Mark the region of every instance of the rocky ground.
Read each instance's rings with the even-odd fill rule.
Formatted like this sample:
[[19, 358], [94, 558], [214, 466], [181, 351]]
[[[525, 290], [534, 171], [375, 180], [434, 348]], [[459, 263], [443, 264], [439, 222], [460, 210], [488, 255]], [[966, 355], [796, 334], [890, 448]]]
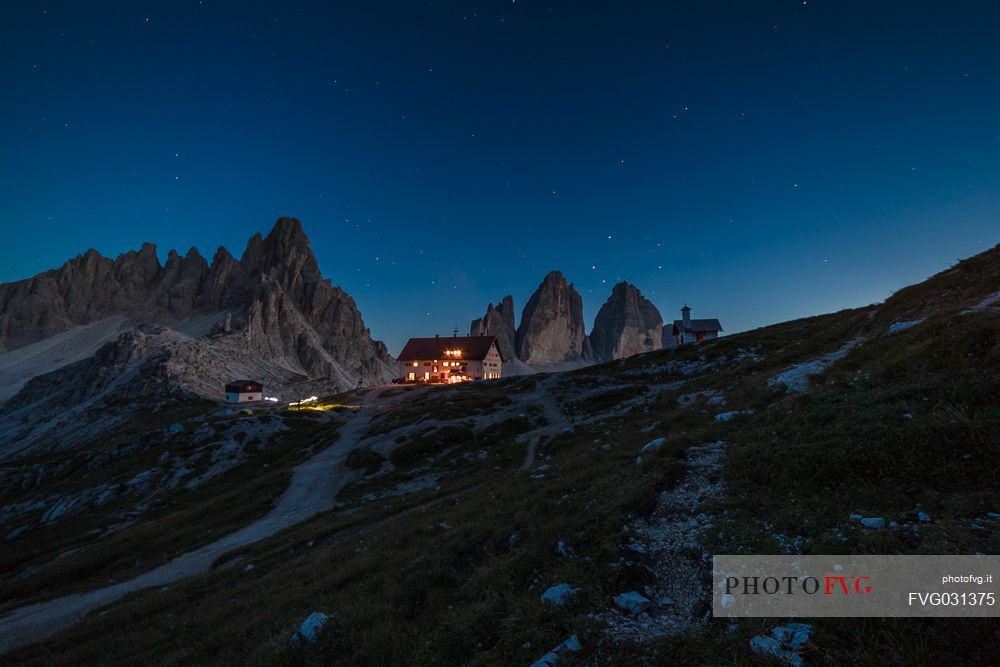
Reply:
[[[1000, 546], [1000, 508], [996, 508], [1000, 324], [995, 306], [1000, 277], [993, 255], [972, 260], [878, 305], [769, 327], [705, 344], [645, 354], [571, 371], [466, 386], [385, 389], [385, 407], [369, 422], [347, 419], [358, 395], [334, 396], [315, 418], [279, 410], [253, 433], [270, 444], [260, 453], [243, 438], [243, 462], [188, 491], [189, 473], [163, 494], [172, 500], [111, 535], [76, 546], [62, 521], [42, 520], [63, 498], [113, 482], [122, 493], [108, 508], [132, 503], [131, 480], [159, 488], [200, 451], [199, 471], [211, 470], [212, 451], [225, 458], [244, 416], [207, 417], [219, 407], [195, 406], [113, 445], [141, 444], [102, 480], [84, 476], [67, 492], [44, 491], [44, 479], [69, 481], [84, 459], [60, 469], [62, 454], [25, 462], [15, 472], [21, 486], [39, 464], [43, 482], [3, 496], [8, 513], [24, 512], [37, 497], [32, 529], [4, 543], [3, 568], [28, 575], [2, 588], [9, 610], [102, 591], [107, 581], [134, 582], [165, 565], [142, 545], [167, 530], [184, 546], [172, 558], [213, 550], [196, 577], [138, 591], [102, 608], [42, 642], [5, 655], [12, 664], [124, 663], [407, 664], [930, 664], [956, 660], [953, 646], [961, 645], [968, 664], [987, 663], [998, 638], [992, 626], [958, 621], [927, 623], [915, 619], [715, 620], [707, 611], [708, 557], [717, 553], [996, 553]], [[288, 523], [228, 543], [246, 527], [265, 525], [291, 493], [290, 489], [321, 488], [326, 501]], [[321, 472], [303, 487], [296, 473], [339, 433], [344, 443], [327, 448], [339, 472]], [[88, 505], [73, 514], [73, 522], [100, 527], [106, 508]], [[202, 418], [216, 434], [200, 441]], [[16, 624], [17, 610], [0, 621]]]

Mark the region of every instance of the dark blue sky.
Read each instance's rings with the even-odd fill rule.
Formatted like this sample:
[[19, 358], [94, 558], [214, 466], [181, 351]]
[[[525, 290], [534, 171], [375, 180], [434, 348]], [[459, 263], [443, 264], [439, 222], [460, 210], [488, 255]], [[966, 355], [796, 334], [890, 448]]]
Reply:
[[560, 268], [583, 294], [588, 323], [619, 278], [636, 283], [669, 320], [686, 300], [696, 316], [719, 317], [729, 332], [878, 300], [1000, 240], [1000, 8], [992, 2], [866, 2], [608, 3], [550, 2], [260, 3], [176, 0], [169, 2], [5, 3], [0, 13], [0, 281], [20, 280], [93, 247], [110, 257], [150, 240], [165, 251], [196, 246], [208, 257], [222, 244], [238, 255], [253, 232], [266, 232], [280, 214], [301, 218], [325, 274], [355, 297], [373, 334], [397, 352], [405, 337], [462, 327], [505, 293], [513, 293], [518, 311], [548, 269]]

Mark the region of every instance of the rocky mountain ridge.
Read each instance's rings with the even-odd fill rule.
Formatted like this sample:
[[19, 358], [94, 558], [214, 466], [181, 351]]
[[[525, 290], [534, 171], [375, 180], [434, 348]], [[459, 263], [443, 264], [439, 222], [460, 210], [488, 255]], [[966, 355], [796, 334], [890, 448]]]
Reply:
[[253, 235], [239, 261], [221, 247], [210, 264], [193, 248], [183, 256], [171, 250], [161, 266], [154, 245], [148, 243], [111, 261], [92, 249], [54, 270], [0, 288], [0, 458], [28, 452], [70, 449], [99, 438], [129, 421], [136, 410], [156, 410], [173, 402], [199, 398], [222, 399], [226, 383], [245, 376], [263, 381], [268, 395], [282, 401], [388, 382], [395, 375], [394, 363], [383, 343], [373, 340], [352, 297], [322, 277], [308, 238], [295, 218], [280, 218], [267, 236]]
[[508, 294], [497, 305], [489, 304], [484, 316], [471, 322], [470, 335], [495, 335], [505, 359], [514, 362], [515, 373], [528, 369], [569, 363], [580, 365], [614, 360], [668, 346], [663, 319], [655, 305], [643, 296], [637, 287], [625, 281], [616, 284], [595, 318], [593, 329], [588, 336], [584, 328], [582, 297], [560, 271], [552, 271], [543, 279], [523, 309], [519, 325], [515, 325], [513, 298]]
[[182, 257], [172, 249], [161, 267], [153, 244], [148, 243], [111, 261], [92, 249], [57, 268], [25, 280], [0, 285], [0, 351], [12, 351], [79, 326], [122, 315], [134, 324], [160, 324], [172, 326], [195, 317], [218, 316], [208, 336], [216, 340], [227, 336], [250, 352], [311, 379], [326, 378], [342, 388], [385, 381], [391, 373], [392, 359], [383, 343], [373, 340], [352, 297], [322, 276], [308, 239], [297, 219], [283, 216], [265, 238], [256, 233], [249, 241], [239, 262], [224, 248], [219, 248], [210, 264], [193, 248]]

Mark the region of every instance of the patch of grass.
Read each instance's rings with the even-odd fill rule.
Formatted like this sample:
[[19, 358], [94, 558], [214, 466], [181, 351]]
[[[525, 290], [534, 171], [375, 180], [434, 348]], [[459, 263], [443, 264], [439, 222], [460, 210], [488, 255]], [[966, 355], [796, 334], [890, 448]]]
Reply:
[[565, 409], [571, 414], [587, 416], [602, 413], [612, 409], [623, 403], [648, 392], [648, 387], [642, 384], [636, 384], [628, 386], [617, 388], [604, 392], [598, 393], [579, 401], [572, 401], [566, 404]]
[[879, 306], [878, 311], [869, 328], [868, 334], [882, 332], [893, 322], [914, 320], [932, 314], [951, 315], [976, 305], [984, 298], [1000, 289], [1000, 244], [987, 251], [966, 259], [920, 283], [901, 289]]
[[[995, 399], [1000, 393], [1000, 316], [990, 313], [949, 318], [924, 330], [920, 336], [897, 335], [880, 339], [858, 349], [832, 370], [825, 382], [806, 395], [778, 402], [733, 433], [725, 475], [731, 492], [729, 508], [734, 525], [752, 525], [762, 518], [783, 532], [818, 540], [822, 551], [837, 547], [823, 536], [836, 527], [848, 532], [853, 538], [839, 548], [857, 553], [957, 553], [1000, 550], [998, 533], [977, 531], [968, 526], [978, 514], [993, 511], [1000, 482], [1000, 408]], [[882, 516], [901, 524], [913, 521], [918, 501], [937, 520], [914, 534], [909, 531], [865, 532], [850, 523], [848, 515]]]
[[390, 455], [390, 459], [396, 467], [407, 467], [448, 450], [457, 445], [473, 439], [475, 434], [470, 426], [447, 425], [418, 434], [396, 448]]
[[345, 460], [345, 465], [352, 470], [361, 470], [368, 474], [376, 472], [380, 469], [385, 461], [385, 459], [382, 455], [367, 448], [361, 448], [350, 451]]

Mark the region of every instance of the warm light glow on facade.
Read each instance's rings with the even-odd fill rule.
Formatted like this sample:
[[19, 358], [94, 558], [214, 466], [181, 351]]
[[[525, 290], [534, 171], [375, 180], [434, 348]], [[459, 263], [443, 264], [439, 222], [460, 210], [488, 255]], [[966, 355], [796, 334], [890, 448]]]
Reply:
[[399, 365], [399, 376], [394, 382], [410, 383], [414, 382], [451, 383], [498, 379], [502, 376], [501, 371], [502, 358], [495, 340], [489, 341], [489, 345], [485, 345], [486, 337], [477, 337], [474, 345], [469, 341], [469, 350], [446, 346], [466, 344], [467, 339], [456, 336], [456, 340], [410, 339], [400, 356]]

